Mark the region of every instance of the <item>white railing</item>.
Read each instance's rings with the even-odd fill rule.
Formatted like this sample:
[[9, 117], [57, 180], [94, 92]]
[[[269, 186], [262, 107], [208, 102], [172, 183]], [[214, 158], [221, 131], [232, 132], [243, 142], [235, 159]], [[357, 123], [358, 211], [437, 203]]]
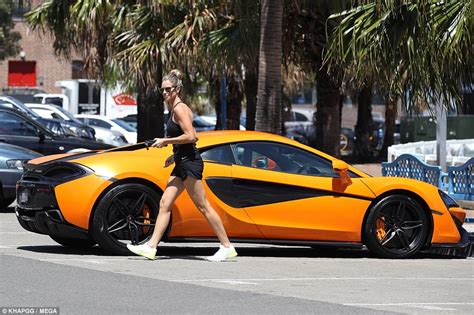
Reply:
[[[388, 148], [388, 152], [387, 161], [390, 162], [394, 161], [397, 157], [405, 153], [410, 154], [429, 164], [436, 165], [436, 158], [437, 154], [436, 141], [421, 141], [419, 142], [414, 142], [410, 143], [393, 145]], [[447, 148], [446, 149], [447, 153], [446, 162], [448, 166], [455, 166], [464, 164], [472, 157], [474, 157], [474, 139], [464, 139], [462, 140], [447, 140], [446, 143]]]

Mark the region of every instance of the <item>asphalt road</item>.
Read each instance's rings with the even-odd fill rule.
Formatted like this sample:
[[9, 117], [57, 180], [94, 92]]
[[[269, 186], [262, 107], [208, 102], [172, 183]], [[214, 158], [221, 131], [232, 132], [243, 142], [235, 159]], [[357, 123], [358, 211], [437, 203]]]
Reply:
[[325, 251], [302, 247], [262, 246], [246, 244], [237, 244], [239, 256], [230, 261], [222, 263], [207, 262], [202, 258], [213, 253], [216, 244], [163, 244], [159, 248], [160, 258], [153, 262], [137, 256], [109, 256], [96, 247], [86, 250], [73, 250], [58, 245], [47, 236], [35, 234], [23, 230], [17, 222], [14, 213], [0, 213], [0, 307], [28, 307], [59, 307], [60, 314], [188, 313], [266, 314], [285, 313], [297, 314], [316, 313], [386, 313], [425, 314], [442, 313], [471, 314], [474, 307], [474, 258], [460, 259], [440, 256], [422, 255], [412, 259], [400, 260], [376, 259], [366, 251], [343, 250]]

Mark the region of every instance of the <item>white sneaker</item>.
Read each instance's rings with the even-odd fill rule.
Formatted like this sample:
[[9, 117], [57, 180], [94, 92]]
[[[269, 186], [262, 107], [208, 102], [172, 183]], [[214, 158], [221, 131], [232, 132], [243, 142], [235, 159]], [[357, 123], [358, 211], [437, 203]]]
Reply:
[[227, 248], [222, 245], [220, 245], [218, 251], [212, 256], [207, 257], [205, 258], [209, 261], [216, 262], [220, 262], [225, 260], [226, 259], [230, 258], [235, 257], [238, 255], [235, 249], [232, 245], [228, 248]]
[[156, 248], [152, 248], [146, 243], [139, 245], [135, 245], [127, 244], [127, 248], [133, 253], [138, 255], [143, 256], [151, 260], [155, 259], [156, 252]]

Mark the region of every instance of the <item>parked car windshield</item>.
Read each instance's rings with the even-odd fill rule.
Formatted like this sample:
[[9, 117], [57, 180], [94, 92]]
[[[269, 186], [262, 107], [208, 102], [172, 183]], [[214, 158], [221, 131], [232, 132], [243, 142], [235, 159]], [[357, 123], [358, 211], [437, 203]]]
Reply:
[[112, 119], [112, 121], [119, 125], [121, 127], [125, 129], [126, 131], [130, 132], [134, 132], [138, 131], [131, 126], [123, 121], [119, 119]]
[[73, 114], [61, 107], [57, 106], [55, 107], [60, 111], [67, 117], [68, 117], [68, 120], [70, 120], [80, 124], [83, 124], [83, 122], [82, 122], [75, 117], [74, 118]]

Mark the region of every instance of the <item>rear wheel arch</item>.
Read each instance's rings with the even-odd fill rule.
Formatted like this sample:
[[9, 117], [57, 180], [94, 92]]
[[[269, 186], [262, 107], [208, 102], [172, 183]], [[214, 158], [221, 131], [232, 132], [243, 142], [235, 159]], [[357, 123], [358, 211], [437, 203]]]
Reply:
[[[90, 214], [89, 219], [89, 227], [88, 229], [90, 234], [97, 206], [102, 198], [110, 191], [116, 187], [120, 185], [127, 184], [141, 184], [146, 186], [152, 189], [158, 193], [158, 194], [162, 195], [164, 191], [159, 186], [152, 182], [141, 178], [126, 178], [115, 182], [102, 191], [95, 201]], [[171, 219], [170, 222], [171, 224]]]
[[369, 210], [374, 206], [381, 200], [388, 196], [395, 195], [405, 195], [412, 198], [419, 203], [422, 207], [428, 219], [429, 226], [428, 227], [428, 233], [426, 242], [424, 247], [429, 247], [431, 243], [434, 225], [433, 218], [430, 207], [428, 205], [424, 200], [424, 199], [417, 194], [411, 191], [400, 189], [398, 190], [392, 190], [385, 192], [373, 200], [367, 209], [366, 213], [365, 213], [361, 227], [361, 240], [364, 245], [366, 241], [364, 233], [364, 227], [368, 218]]

